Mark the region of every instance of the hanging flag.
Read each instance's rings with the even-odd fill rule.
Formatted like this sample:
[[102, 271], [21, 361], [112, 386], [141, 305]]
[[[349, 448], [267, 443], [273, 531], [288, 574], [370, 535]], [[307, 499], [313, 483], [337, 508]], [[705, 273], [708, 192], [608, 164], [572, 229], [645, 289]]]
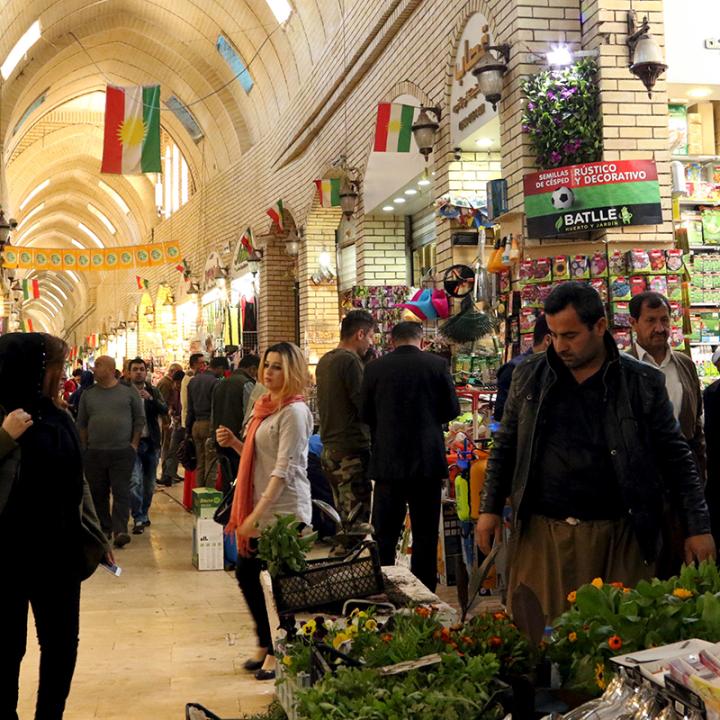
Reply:
[[107, 86], [103, 159], [101, 171], [105, 173], [126, 174], [139, 174], [151, 172], [161, 172], [160, 131], [160, 85], [123, 87]]
[[26, 332], [34, 332], [34, 330], [32, 320], [30, 317], [23, 319], [23, 331]]
[[29, 279], [23, 279], [22, 283], [22, 287], [23, 295], [24, 300], [35, 299], [40, 298], [39, 284], [37, 279], [27, 280]]
[[178, 241], [166, 241], [163, 245], [165, 256], [166, 262], [171, 263], [175, 262], [180, 259], [180, 249]]
[[415, 110], [414, 106], [390, 103], [380, 103], [378, 107], [375, 136], [374, 152], [410, 152], [411, 146], [413, 117]]
[[283, 216], [283, 201], [280, 199], [270, 208], [265, 213], [270, 217], [274, 224], [278, 226], [281, 231], [284, 231]]
[[339, 192], [340, 192], [340, 178], [328, 179], [316, 180], [314, 181], [318, 190], [320, 201], [322, 207], [329, 207], [340, 206], [341, 204]]
[[149, 281], [146, 279], [141, 278], [141, 277], [136, 275], [137, 288], [141, 290], [144, 289], [148, 289], [149, 287]]
[[249, 255], [254, 251], [254, 242], [252, 230], [249, 226], [243, 234], [241, 238], [241, 244], [243, 246]]

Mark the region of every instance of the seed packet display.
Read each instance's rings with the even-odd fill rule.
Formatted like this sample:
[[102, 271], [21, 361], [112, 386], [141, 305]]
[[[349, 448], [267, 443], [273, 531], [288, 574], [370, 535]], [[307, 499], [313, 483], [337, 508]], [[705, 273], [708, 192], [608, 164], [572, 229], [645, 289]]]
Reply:
[[552, 262], [550, 258], [546, 257], [544, 258], [537, 258], [534, 262], [534, 282], [539, 283], [549, 283], [552, 279]]
[[674, 248], [665, 251], [666, 261], [666, 268], [669, 273], [677, 273], [681, 271], [683, 266], [683, 259], [682, 250]]
[[608, 258], [609, 264], [608, 268], [610, 276], [624, 276], [627, 270], [626, 255], [622, 251], [616, 250], [611, 253]]
[[520, 352], [523, 353], [533, 348], [533, 334], [527, 334], [521, 335], [520, 342]]
[[609, 299], [608, 284], [606, 279], [602, 278], [594, 278], [590, 280], [589, 285], [597, 291], [601, 298], [604, 304], [608, 303]]
[[632, 296], [629, 278], [624, 276], [620, 276], [618, 277], [611, 277], [610, 282], [610, 300], [615, 301], [630, 300]]
[[531, 284], [527, 284], [521, 290], [521, 307], [539, 307], [539, 291], [538, 286]]
[[668, 293], [668, 289], [667, 276], [663, 275], [654, 275], [652, 276], [648, 276], [648, 280], [647, 284], [648, 290], [659, 293], [667, 297]]
[[604, 253], [598, 252], [593, 254], [590, 260], [590, 276], [593, 278], [605, 278], [608, 274], [608, 262]]
[[613, 337], [617, 345], [618, 349], [622, 352], [626, 352], [630, 350], [632, 342], [631, 334], [629, 330], [619, 329], [614, 329], [612, 332]]
[[590, 265], [589, 258], [584, 255], [576, 255], [570, 259], [570, 277], [574, 280], [582, 280], [590, 278]]
[[561, 255], [553, 257], [552, 275], [553, 281], [560, 281], [569, 280], [571, 276], [569, 266], [568, 256]]
[[613, 322], [613, 326], [616, 328], [630, 328], [630, 319], [629, 302], [615, 302], [612, 304]]
[[685, 340], [683, 332], [682, 327], [676, 326], [672, 326], [670, 333], [670, 344], [673, 349], [679, 350], [685, 348]]
[[665, 252], [661, 249], [651, 249], [648, 253], [650, 268], [651, 273], [661, 274], [666, 272], [666, 259]]
[[675, 300], [679, 301], [682, 300], [682, 283], [680, 275], [667, 275], [667, 296], [669, 300]]
[[511, 276], [509, 271], [503, 271], [498, 274], [499, 276], [499, 290], [500, 294], [508, 294], [511, 290]]
[[538, 299], [539, 307], [543, 307], [547, 299], [557, 284], [546, 284], [538, 286]]
[[531, 333], [533, 332], [536, 324], [537, 318], [536, 309], [529, 307], [524, 307], [520, 309], [519, 322], [520, 335]]
[[670, 309], [670, 314], [671, 322], [674, 324], [681, 322], [683, 314], [683, 308], [681, 302], [669, 301]]
[[630, 292], [632, 297], [633, 297], [644, 292], [647, 288], [646, 280], [644, 276], [640, 275], [635, 275], [630, 278]]
[[636, 248], [628, 252], [627, 258], [628, 262], [628, 271], [632, 273], [647, 273], [651, 272], [650, 260], [648, 251], [641, 248]]
[[519, 279], [521, 283], [530, 283], [534, 282], [535, 274], [534, 265], [534, 261], [531, 259], [526, 259], [521, 262], [519, 266]]

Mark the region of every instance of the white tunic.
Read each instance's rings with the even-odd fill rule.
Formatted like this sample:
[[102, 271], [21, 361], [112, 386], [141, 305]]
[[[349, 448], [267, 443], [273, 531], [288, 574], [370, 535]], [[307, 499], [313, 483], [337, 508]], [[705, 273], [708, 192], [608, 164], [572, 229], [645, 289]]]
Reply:
[[282, 491], [276, 500], [258, 520], [261, 529], [274, 521], [276, 514], [284, 515], [293, 514], [307, 525], [311, 524], [312, 511], [310, 485], [307, 475], [308, 442], [313, 428], [312, 414], [304, 402], [296, 402], [290, 404], [263, 420], [255, 434], [255, 454], [253, 466], [254, 506], [258, 504], [261, 496], [268, 486], [272, 475], [284, 479]]

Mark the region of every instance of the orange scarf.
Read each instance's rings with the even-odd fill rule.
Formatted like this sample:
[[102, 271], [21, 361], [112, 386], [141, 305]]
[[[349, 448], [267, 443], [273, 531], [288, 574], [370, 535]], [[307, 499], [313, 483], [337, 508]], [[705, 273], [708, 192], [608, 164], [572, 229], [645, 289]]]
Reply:
[[254, 506], [253, 468], [255, 455], [255, 439], [256, 431], [264, 420], [289, 404], [305, 400], [302, 396], [290, 396], [279, 404], [271, 400], [271, 395], [267, 393], [258, 398], [253, 407], [253, 413], [247, 429], [246, 436], [241, 455], [231, 510], [230, 520], [226, 527], [226, 533], [236, 532], [238, 545], [238, 551], [242, 556], [247, 557], [251, 556], [250, 545], [250, 538], [237, 534], [238, 530], [247, 517], [252, 513]]

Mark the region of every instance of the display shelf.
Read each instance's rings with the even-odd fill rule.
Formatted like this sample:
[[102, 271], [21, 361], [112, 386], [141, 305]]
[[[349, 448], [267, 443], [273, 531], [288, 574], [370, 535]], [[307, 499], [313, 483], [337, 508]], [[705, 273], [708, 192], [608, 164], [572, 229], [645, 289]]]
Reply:
[[714, 309], [720, 308], [720, 303], [690, 303], [690, 306], [693, 307], [716, 308]]
[[720, 245], [701, 245], [699, 246], [689, 246], [689, 250], [720, 250]]
[[716, 155], [672, 155], [670, 159], [675, 160], [682, 162], [695, 162], [699, 163], [708, 162], [720, 162], [720, 156]]
[[716, 340], [714, 341], [695, 341], [689, 342], [689, 345], [695, 347], [695, 346], [714, 345], [720, 345], [720, 340]]
[[681, 207], [712, 206], [716, 206], [720, 205], [720, 201], [707, 199], [706, 200], [695, 198], [689, 198], [678, 201]]

